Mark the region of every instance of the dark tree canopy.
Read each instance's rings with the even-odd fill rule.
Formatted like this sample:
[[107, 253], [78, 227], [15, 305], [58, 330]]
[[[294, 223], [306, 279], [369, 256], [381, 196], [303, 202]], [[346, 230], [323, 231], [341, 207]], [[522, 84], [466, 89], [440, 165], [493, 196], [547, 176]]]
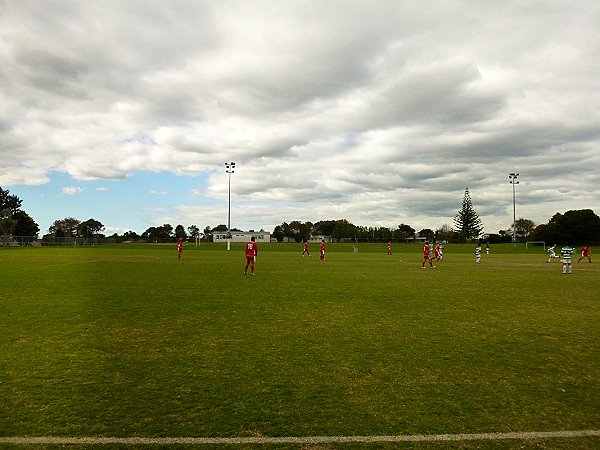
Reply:
[[14, 236], [37, 236], [40, 230], [38, 224], [24, 211], [19, 210], [13, 216], [16, 221], [16, 226], [14, 232]]
[[0, 187], [0, 210], [4, 210], [7, 209], [11, 210], [12, 214], [16, 214], [16, 212], [20, 209], [22, 204], [22, 200], [15, 195], [10, 195], [10, 192], [7, 190], [5, 190]]
[[350, 241], [371, 242], [403, 241], [414, 239], [415, 235], [415, 230], [409, 225], [401, 224], [395, 229], [391, 229], [387, 227], [373, 227], [357, 226], [345, 219], [340, 219], [336, 220], [324, 220], [313, 223], [309, 221], [303, 222], [296, 220], [289, 222], [291, 223], [284, 222], [274, 228], [272, 235], [279, 243], [286, 240], [298, 242], [318, 236], [330, 236], [339, 241], [350, 240]]
[[468, 187], [466, 187], [462, 203], [462, 207], [456, 215], [454, 219], [455, 232], [459, 235], [461, 241], [466, 241], [472, 239], [476, 239], [480, 237], [483, 231], [483, 224], [473, 208], [472, 202]]
[[76, 237], [78, 227], [81, 222], [79, 220], [72, 217], [68, 217], [60, 220], [55, 220], [51, 226], [49, 227], [48, 232], [55, 237], [61, 238], [64, 237]]
[[188, 236], [183, 225], [179, 224], [174, 229], [175, 238], [179, 239], [186, 240]]
[[91, 218], [86, 221], [80, 223], [77, 227], [77, 236], [85, 238], [91, 238], [98, 235], [104, 228], [104, 225], [100, 222]]
[[151, 227], [142, 233], [141, 238], [147, 240], [156, 241], [160, 240], [161, 241], [166, 241], [170, 240], [173, 236], [173, 226], [169, 224], [165, 224], [159, 227]]
[[397, 232], [400, 239], [410, 239], [414, 238], [415, 234], [415, 229], [413, 228], [409, 225], [403, 223], [398, 226], [398, 230]]
[[227, 225], [223, 224], [219, 224], [219, 225], [215, 227], [210, 230], [212, 232], [224, 232], [228, 230]]
[[596, 242], [600, 242], [600, 217], [590, 209], [582, 210], [570, 210], [563, 214], [557, 213], [549, 220], [548, 224], [539, 225], [532, 230], [531, 237], [536, 240], [542, 240], [554, 244], [571, 244]]
[[433, 230], [429, 229], [423, 229], [419, 231], [419, 236], [428, 239], [429, 241], [433, 241], [434, 239], [435, 234]]
[[[39, 231], [39, 227], [35, 221], [23, 210], [21, 209], [22, 201], [15, 195], [11, 195], [9, 191], [0, 187], [0, 211], [5, 211], [3, 231], [4, 235], [7, 236], [11, 234], [15, 236], [32, 236], [37, 237]], [[9, 212], [10, 214], [10, 218], [8, 218]]]

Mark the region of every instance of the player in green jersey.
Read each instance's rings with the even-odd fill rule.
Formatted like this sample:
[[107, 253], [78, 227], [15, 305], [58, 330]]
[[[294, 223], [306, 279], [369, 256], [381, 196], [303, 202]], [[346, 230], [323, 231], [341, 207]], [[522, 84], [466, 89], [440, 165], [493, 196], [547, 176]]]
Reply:
[[572, 256], [575, 250], [575, 249], [567, 245], [566, 245], [561, 248], [561, 254], [563, 266], [562, 273], [566, 274], [568, 270], [568, 274], [572, 274]]

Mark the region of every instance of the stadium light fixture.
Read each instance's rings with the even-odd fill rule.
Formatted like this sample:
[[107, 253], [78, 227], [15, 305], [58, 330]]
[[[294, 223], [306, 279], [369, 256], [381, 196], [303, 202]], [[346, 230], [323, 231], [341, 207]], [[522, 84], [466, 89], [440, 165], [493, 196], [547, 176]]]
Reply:
[[515, 190], [515, 184], [520, 184], [517, 180], [519, 173], [510, 173], [509, 176], [509, 183], [512, 184], [513, 198], [513, 236], [512, 241], [513, 239], [513, 245], [516, 245], [516, 213]]
[[227, 250], [230, 250], [231, 236], [230, 220], [231, 202], [231, 174], [234, 173], [235, 166], [235, 162], [228, 162], [230, 163], [225, 163], [226, 171], [228, 175], [228, 208], [227, 231]]

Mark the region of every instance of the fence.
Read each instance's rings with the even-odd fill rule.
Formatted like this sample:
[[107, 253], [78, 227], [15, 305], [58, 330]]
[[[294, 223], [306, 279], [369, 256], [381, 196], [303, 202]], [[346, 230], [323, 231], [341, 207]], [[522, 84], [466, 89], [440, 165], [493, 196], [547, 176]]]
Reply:
[[34, 236], [4, 236], [0, 235], [0, 247], [12, 247], [29, 246], [33, 245], [39, 239]]
[[117, 241], [113, 238], [100, 237], [96, 238], [62, 237], [58, 237], [44, 236], [42, 239], [34, 236], [12, 236], [6, 237], [0, 236], [0, 246], [11, 247], [42, 246], [86, 246], [104, 244], [114, 243]]
[[[120, 243], [130, 243], [133, 241], [126, 241], [113, 237], [106, 237], [102, 236], [89, 238], [75, 237], [55, 237], [47, 235], [41, 238], [34, 236], [12, 236], [6, 237], [0, 235], [0, 247], [15, 247], [38, 246], [90, 246]], [[146, 240], [136, 240], [135, 243], [163, 244], [170, 243], [174, 243], [178, 240], [174, 237], [164, 238]]]

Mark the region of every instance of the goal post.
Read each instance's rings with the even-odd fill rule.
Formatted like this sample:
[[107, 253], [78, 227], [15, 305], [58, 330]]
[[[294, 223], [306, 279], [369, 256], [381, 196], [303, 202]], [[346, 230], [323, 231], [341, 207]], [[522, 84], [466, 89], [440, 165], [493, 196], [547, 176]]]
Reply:
[[544, 252], [546, 251], [545, 242], [546, 241], [526, 241], [526, 251], [528, 251], [530, 245], [533, 246], [543, 246]]

